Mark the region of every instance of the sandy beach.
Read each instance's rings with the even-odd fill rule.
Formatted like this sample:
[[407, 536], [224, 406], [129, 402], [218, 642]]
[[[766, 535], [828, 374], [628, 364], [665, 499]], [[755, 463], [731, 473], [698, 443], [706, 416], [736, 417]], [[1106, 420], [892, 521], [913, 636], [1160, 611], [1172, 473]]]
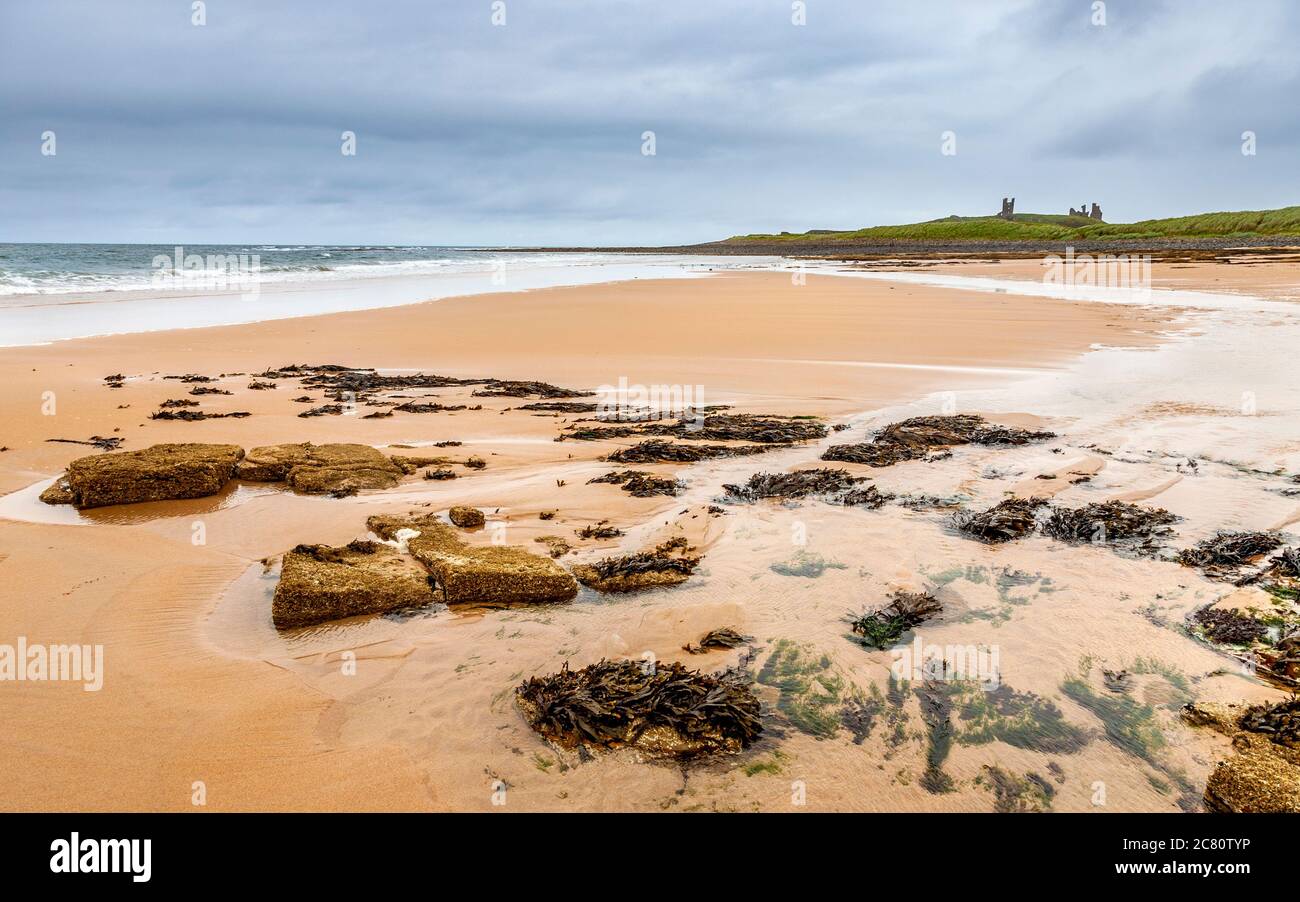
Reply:
[[[1277, 700], [1283, 690], [1243, 673], [1236, 659], [1179, 629], [1188, 613], [1236, 589], [1177, 563], [1036, 536], [993, 547], [951, 530], [952, 507], [982, 509], [1004, 497], [1143, 501], [1176, 513], [1178, 548], [1227, 528], [1284, 530], [1300, 518], [1300, 502], [1283, 492], [1300, 454], [1283, 426], [1299, 405], [1267, 361], [1295, 324], [1293, 268], [1183, 269], [1160, 276], [1156, 287], [1231, 293], [1223, 310], [1196, 309], [1165, 291], [1159, 304], [1114, 304], [833, 275], [745, 272], [508, 292], [241, 325], [117, 335], [6, 349], [0, 361], [0, 401], [7, 412], [0, 440], [0, 638], [104, 646], [103, 689], [91, 693], [74, 683], [0, 683], [7, 718], [0, 806], [7, 810], [194, 810], [201, 789], [206, 810], [791, 810], [792, 785], [801, 784], [809, 811], [984, 810], [1044, 793], [1054, 810], [1092, 810], [1101, 783], [1109, 811], [1186, 811], [1229, 748], [1228, 739], [1180, 721], [1183, 703]], [[541, 536], [565, 537], [564, 568], [685, 535], [703, 563], [684, 585], [615, 596], [584, 589], [572, 603], [489, 608], [441, 605], [405, 616], [369, 616], [279, 632], [269, 620], [280, 555], [302, 542], [341, 545], [367, 535], [368, 516], [443, 512], [457, 504], [486, 511], [490, 529], [464, 533], [475, 546], [503, 541], [545, 555]], [[616, 468], [600, 458], [639, 439], [554, 440], [583, 414], [520, 410], [524, 398], [475, 396], [473, 385], [400, 393], [467, 409], [387, 416], [298, 416], [322, 395], [284, 378], [271, 390], [249, 390], [258, 373], [295, 363], [458, 377], [533, 380], [585, 391], [620, 383], [701, 387], [704, 403], [739, 413], [825, 418], [828, 437], [751, 456], [636, 467], [684, 482], [678, 497], [641, 497], [590, 480]], [[642, 760], [629, 750], [586, 758], [554, 748], [529, 729], [511, 697], [521, 680], [606, 659], [640, 660], [645, 653], [712, 672], [737, 664], [750, 668], [765, 709], [763, 738], [741, 754], [693, 768]], [[301, 495], [279, 485], [238, 483], [211, 497], [79, 510], [35, 497], [90, 447], [48, 440], [119, 436], [123, 452], [163, 443], [359, 442], [399, 456], [444, 455], [457, 479], [405, 478], [397, 487], [340, 498]], [[928, 697], [889, 686], [891, 654], [852, 642], [845, 620], [900, 589], [933, 591], [945, 613], [917, 631], [918, 642], [998, 648], [1006, 711], [1024, 729], [975, 735], [956, 713], [957, 738], [935, 764], [937, 735]], [[854, 508], [814, 500], [719, 503], [722, 487], [756, 474], [815, 468], [823, 451], [910, 416], [955, 413], [1057, 434], [1053, 440], [1011, 447], [959, 446], [949, 457], [845, 468], [893, 495], [948, 499], [947, 503]], [[1101, 671], [1126, 671], [1145, 744], [1116, 740]], [[199, 411], [250, 415], [196, 422], [150, 420], [164, 400], [189, 398], [182, 374], [205, 374], [222, 393], [195, 398]], [[753, 638], [745, 647], [693, 656], [682, 647], [725, 625]], [[960, 265], [943, 273], [1034, 281], [1032, 266]], [[609, 539], [579, 539], [575, 531], [605, 521], [624, 533]], [[800, 714], [830, 705], [838, 713], [831, 727]], [[838, 706], [874, 698], [856, 722]]]

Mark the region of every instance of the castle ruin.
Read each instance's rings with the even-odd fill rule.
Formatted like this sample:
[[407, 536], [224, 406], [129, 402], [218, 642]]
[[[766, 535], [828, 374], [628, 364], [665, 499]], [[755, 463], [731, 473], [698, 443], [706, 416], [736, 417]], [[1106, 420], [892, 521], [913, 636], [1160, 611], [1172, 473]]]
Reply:
[[1103, 221], [1102, 211], [1099, 205], [1095, 202], [1091, 204], [1090, 211], [1086, 209], [1087, 205], [1081, 205], [1079, 209], [1071, 207], [1068, 215], [1074, 217], [1086, 217], [1098, 221]]
[[1015, 197], [1008, 198], [1004, 197], [1002, 200], [1002, 205], [1001, 210], [998, 216], [1004, 219], [1012, 219], [1014, 216]]

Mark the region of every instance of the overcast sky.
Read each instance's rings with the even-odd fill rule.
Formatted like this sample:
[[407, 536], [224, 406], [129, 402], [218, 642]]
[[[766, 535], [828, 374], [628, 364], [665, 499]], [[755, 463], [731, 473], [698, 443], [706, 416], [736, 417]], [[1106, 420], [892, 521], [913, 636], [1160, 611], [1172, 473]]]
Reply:
[[[1019, 212], [1053, 212], [1097, 200], [1111, 221], [1300, 204], [1300, 3], [1282, 0], [1107, 0], [1104, 26], [1093, 25], [1093, 0], [806, 0], [806, 25], [795, 25], [792, 0], [504, 0], [505, 25], [493, 25], [493, 0], [206, 0], [206, 25], [192, 25], [192, 0], [0, 0], [0, 241], [401, 243], [406, 244], [655, 244], [701, 241], [744, 232], [839, 228], [997, 212], [1002, 195], [1016, 195]], [[1247, 129], [1257, 134], [1257, 155], [1240, 152]], [[356, 133], [356, 155], [340, 153], [345, 130]], [[45, 131], [55, 132], [56, 155], [41, 154]], [[956, 134], [956, 155], [941, 153], [946, 131]], [[645, 131], [654, 131], [655, 155], [642, 154]]]

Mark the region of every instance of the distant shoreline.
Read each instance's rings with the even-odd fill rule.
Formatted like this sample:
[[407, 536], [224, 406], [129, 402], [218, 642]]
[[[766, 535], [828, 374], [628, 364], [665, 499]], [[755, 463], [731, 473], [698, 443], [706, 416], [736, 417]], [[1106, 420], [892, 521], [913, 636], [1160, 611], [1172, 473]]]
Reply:
[[914, 240], [887, 242], [875, 241], [828, 241], [821, 243], [806, 241], [727, 241], [688, 245], [653, 247], [539, 247], [484, 248], [479, 251], [551, 254], [574, 253], [662, 254], [709, 256], [775, 256], [795, 259], [930, 258], [949, 257], [992, 258], [1062, 254], [1070, 247], [1077, 253], [1148, 253], [1157, 259], [1214, 259], [1241, 254], [1267, 256], [1277, 252], [1300, 252], [1300, 235], [1251, 238], [1149, 239], [1119, 239], [1078, 242], [1058, 241], [970, 241], [966, 242]]

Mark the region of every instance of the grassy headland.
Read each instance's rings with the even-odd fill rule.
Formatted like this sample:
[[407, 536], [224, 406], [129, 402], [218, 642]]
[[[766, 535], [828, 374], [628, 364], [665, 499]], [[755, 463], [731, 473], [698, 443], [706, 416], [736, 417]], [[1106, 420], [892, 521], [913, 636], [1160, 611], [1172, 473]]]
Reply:
[[755, 234], [731, 237], [720, 243], [733, 245], [778, 243], [796, 246], [803, 244], [822, 246], [838, 243], [855, 244], [1017, 242], [1051, 242], [1088, 243], [1101, 241], [1238, 239], [1255, 240], [1281, 236], [1300, 236], [1300, 205], [1273, 210], [1211, 213], [1127, 223], [1108, 223], [1077, 216], [1038, 214], [1016, 214], [1011, 220], [995, 216], [953, 217], [905, 225], [878, 226], [848, 231], [815, 230], [803, 233]]

